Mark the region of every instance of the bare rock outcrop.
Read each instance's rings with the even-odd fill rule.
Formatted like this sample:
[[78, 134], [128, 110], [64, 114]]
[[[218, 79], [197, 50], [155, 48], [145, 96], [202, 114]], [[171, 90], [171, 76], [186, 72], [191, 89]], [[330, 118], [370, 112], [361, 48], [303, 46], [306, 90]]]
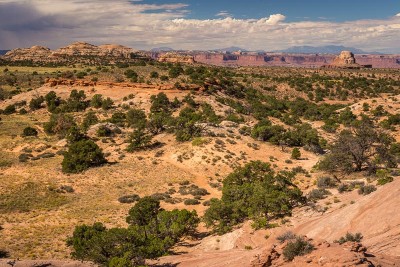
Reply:
[[176, 53], [172, 53], [168, 52], [168, 53], [158, 55], [158, 61], [160, 62], [179, 63], [186, 63], [191, 64], [195, 63], [195, 61], [194, 56], [190, 55], [180, 54]]
[[32, 46], [34, 47], [26, 48], [18, 48], [10, 51], [5, 54], [3, 58], [7, 60], [24, 61], [28, 60], [37, 61], [44, 61], [48, 59], [51, 55], [52, 53], [50, 49], [42, 46]]
[[356, 63], [356, 59], [353, 53], [349, 51], [342, 51], [339, 56], [336, 57], [331, 64], [326, 67], [346, 68], [359, 68], [364, 67]]
[[355, 242], [347, 242], [341, 245], [337, 243], [329, 243], [325, 241], [315, 241], [311, 239], [306, 240], [314, 245], [314, 249], [311, 253], [301, 256], [296, 257], [291, 261], [286, 260], [283, 255], [283, 252], [288, 243], [286, 243], [275, 245], [270, 248], [265, 250], [262, 254], [256, 256], [254, 260], [251, 263], [250, 267], [270, 267], [274, 266], [295, 267], [316, 267], [320, 266], [333, 267], [339, 266], [344, 267], [362, 266], [366, 267], [373, 266], [400, 266], [396, 259], [390, 259], [377, 256], [367, 253], [367, 249], [362, 244]]
[[84, 42], [76, 42], [66, 46], [58, 49], [53, 52], [52, 51], [52, 55], [56, 57], [63, 56], [61, 57], [70, 56], [91, 56], [104, 57], [129, 58], [131, 54], [136, 52], [136, 50], [120, 45], [109, 45], [111, 44], [105, 45], [97, 46]]
[[76, 42], [53, 51], [48, 48], [40, 46], [34, 46], [30, 48], [20, 48], [12, 50], [6, 53], [2, 58], [9, 61], [27, 61], [47, 63], [81, 62], [86, 61], [89, 59], [93, 61], [100, 61], [105, 59], [111, 61], [125, 61], [140, 58], [148, 58], [133, 48], [126, 47], [121, 45], [109, 44], [97, 46], [84, 42]]

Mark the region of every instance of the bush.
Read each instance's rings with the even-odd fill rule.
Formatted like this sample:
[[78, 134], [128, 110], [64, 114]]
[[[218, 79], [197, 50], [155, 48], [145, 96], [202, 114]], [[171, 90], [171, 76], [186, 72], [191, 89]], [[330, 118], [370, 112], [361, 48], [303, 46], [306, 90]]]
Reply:
[[114, 103], [112, 99], [108, 97], [109, 98], [104, 99], [102, 102], [101, 106], [103, 110], [107, 110], [111, 109]]
[[328, 190], [324, 189], [314, 189], [308, 194], [308, 198], [311, 200], [318, 200], [326, 198], [326, 196], [331, 194]]
[[57, 134], [61, 137], [65, 137], [71, 127], [76, 126], [76, 125], [72, 116], [71, 115], [63, 114], [52, 114], [50, 118], [49, 122], [45, 123], [44, 125], [44, 129], [47, 134]]
[[211, 141], [208, 139], [206, 139], [199, 137], [195, 138], [194, 138], [192, 142], [192, 145], [195, 146], [202, 146], [209, 143]]
[[332, 188], [336, 186], [336, 180], [330, 177], [319, 177], [317, 181], [317, 187], [320, 188]]
[[16, 108], [15, 105], [10, 105], [6, 106], [6, 107], [3, 112], [5, 115], [9, 115], [14, 113], [16, 112]]
[[84, 130], [88, 130], [90, 126], [95, 124], [99, 122], [99, 120], [95, 113], [93, 111], [89, 111], [85, 116], [82, 123], [82, 126]]
[[339, 193], [343, 193], [347, 191], [350, 191], [349, 185], [347, 184], [342, 183], [342, 185], [341, 183], [338, 187], [338, 191]]
[[98, 128], [97, 132], [97, 136], [102, 137], [108, 137], [112, 135], [112, 133], [111, 129], [104, 125], [102, 125]]
[[196, 199], [186, 199], [184, 202], [185, 205], [197, 205], [201, 203]]
[[338, 240], [334, 241], [336, 243], [343, 244], [347, 242], [362, 242], [360, 241], [364, 238], [363, 237], [361, 233], [350, 234], [352, 233], [346, 233], [346, 235], [342, 237]]
[[297, 160], [301, 158], [301, 153], [299, 148], [293, 148], [291, 155], [291, 158]]
[[6, 251], [2, 249], [0, 249], [0, 260], [2, 258], [6, 258], [10, 257], [10, 254]]
[[33, 157], [33, 155], [31, 154], [24, 153], [20, 154], [18, 158], [19, 160], [19, 162], [27, 162], [29, 159]]
[[140, 266], [144, 264], [144, 259], [153, 259], [166, 254], [182, 237], [192, 235], [200, 221], [195, 211], [191, 212], [184, 210], [177, 210], [167, 211], [160, 208], [160, 202], [150, 197], [144, 197], [137, 201], [134, 207], [129, 210], [129, 214], [126, 220], [129, 224], [129, 228], [114, 228], [108, 229], [101, 223], [96, 223], [92, 226], [82, 225], [76, 227], [72, 237], [68, 238], [67, 245], [73, 249], [72, 257], [76, 259], [91, 261], [103, 266], [116, 266], [120, 267], [131, 266]]
[[51, 112], [56, 112], [57, 108], [60, 106], [63, 101], [62, 102], [61, 98], [57, 97], [56, 93], [54, 91], [50, 91], [47, 95], [46, 93], [45, 99], [48, 111]]
[[30, 109], [33, 110], [37, 110], [41, 108], [42, 108], [42, 104], [45, 100], [43, 96], [39, 96], [41, 97], [33, 98], [32, 98], [29, 104]]
[[228, 231], [235, 225], [249, 218], [255, 219], [263, 217], [269, 219], [291, 214], [292, 208], [304, 202], [302, 193], [292, 182], [294, 174], [290, 172], [283, 172], [275, 173], [271, 168], [270, 164], [259, 161], [253, 161], [242, 167], [237, 168], [234, 172], [227, 176], [223, 182], [222, 196], [221, 200], [213, 199], [210, 202], [210, 208], [206, 211], [204, 216], [206, 224], [213, 227], [217, 232], [222, 233]]
[[31, 127], [28, 127], [24, 128], [22, 136], [37, 136], [38, 134], [38, 132], [35, 128]]
[[285, 259], [291, 261], [297, 256], [302, 256], [310, 253], [314, 250], [314, 246], [308, 241], [301, 237], [295, 237], [297, 238], [293, 241], [289, 241], [285, 248], [283, 250], [283, 255]]
[[141, 150], [146, 149], [151, 145], [152, 136], [146, 133], [145, 132], [144, 130], [139, 128], [134, 131], [129, 137], [128, 141], [129, 145], [128, 144], [127, 150], [128, 152], [132, 152]]
[[376, 173], [376, 174], [378, 178], [377, 184], [380, 185], [384, 185], [393, 181], [393, 177], [390, 176], [388, 171], [386, 170], [378, 170]]
[[96, 108], [100, 108], [102, 106], [103, 100], [103, 96], [100, 94], [95, 94], [92, 98], [90, 104], [92, 107]]
[[135, 194], [131, 195], [129, 195], [123, 196], [117, 199], [121, 203], [133, 203], [139, 200], [140, 199], [139, 195]]
[[363, 195], [367, 195], [377, 190], [376, 187], [377, 186], [371, 185], [365, 185], [361, 186], [358, 190], [358, 193]]
[[88, 169], [89, 168], [102, 165], [107, 162], [102, 151], [98, 146], [98, 145], [91, 140], [81, 140], [71, 144], [68, 150], [64, 155], [64, 158], [62, 162], [62, 171], [66, 173], [78, 173]]
[[277, 240], [281, 242], [279, 243], [284, 243], [284, 242], [296, 239], [297, 236], [292, 232], [290, 231], [288, 231], [282, 234], [277, 237]]
[[126, 120], [128, 124], [130, 127], [139, 128], [144, 128], [146, 125], [147, 120], [146, 115], [144, 111], [139, 109], [130, 109], [126, 114]]

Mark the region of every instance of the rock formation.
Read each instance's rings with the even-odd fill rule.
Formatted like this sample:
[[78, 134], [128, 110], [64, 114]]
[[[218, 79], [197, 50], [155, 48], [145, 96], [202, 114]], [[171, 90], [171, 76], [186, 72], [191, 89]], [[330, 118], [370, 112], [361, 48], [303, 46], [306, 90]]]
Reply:
[[339, 56], [337, 56], [329, 66], [329, 67], [344, 68], [360, 68], [364, 66], [362, 66], [356, 63], [356, 61], [355, 57], [353, 53], [349, 51], [342, 51]]
[[18, 48], [7, 52], [4, 56], [5, 60], [6, 59], [17, 61], [31, 60], [34, 61], [43, 61], [48, 60], [52, 53], [50, 49], [42, 46], [34, 46], [30, 48]]
[[[297, 54], [275, 53], [263, 53], [255, 55], [250, 53], [244, 53], [240, 55], [206, 52], [197, 52], [192, 54], [196, 62], [207, 64], [222, 66], [281, 66], [298, 67], [317, 68], [330, 65], [335, 60], [336, 56], [329, 54]], [[369, 65], [369, 67], [378, 68], [400, 68], [400, 55], [355, 55], [354, 58], [358, 67]]]
[[186, 63], [191, 64], [195, 63], [195, 61], [194, 56], [190, 55], [176, 53], [172, 53], [168, 52], [167, 53], [163, 53], [156, 56], [158, 61], [161, 62], [180, 63]]
[[15, 49], [6, 53], [2, 58], [9, 61], [29, 61], [47, 63], [51, 63], [80, 62], [86, 61], [89, 59], [97, 61], [105, 60], [112, 61], [125, 61], [134, 58], [140, 58], [142, 55], [136, 50], [124, 46], [107, 44], [107, 45], [96, 46], [85, 42], [76, 42], [53, 51], [48, 48], [40, 46], [34, 46], [30, 48]]
[[268, 267], [272, 266], [299, 267], [338, 266], [345, 267], [362, 266], [366, 267], [375, 266], [400, 266], [394, 258], [378, 256], [367, 253], [367, 249], [362, 244], [355, 242], [347, 242], [341, 245], [337, 243], [329, 243], [325, 241], [315, 241], [311, 239], [307, 240], [313, 244], [314, 249], [311, 253], [301, 256], [296, 257], [291, 261], [284, 260], [283, 251], [287, 244], [286, 242], [282, 244], [277, 244], [266, 250], [261, 255], [257, 255], [250, 265], [252, 267]]

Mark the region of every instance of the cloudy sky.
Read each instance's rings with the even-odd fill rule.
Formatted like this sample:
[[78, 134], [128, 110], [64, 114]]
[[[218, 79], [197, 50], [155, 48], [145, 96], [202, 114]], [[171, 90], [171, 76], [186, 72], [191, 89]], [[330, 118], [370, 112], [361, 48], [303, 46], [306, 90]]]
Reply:
[[232, 0], [58, 0], [0, 0], [0, 49], [6, 49], [36, 45], [42, 45], [52, 48], [57, 48], [76, 41], [86, 41], [94, 44], [117, 43], [140, 49], [147, 49], [155, 47], [171, 47], [177, 49], [212, 49], [233, 46], [254, 50], [260, 49], [269, 51], [283, 49], [291, 46], [308, 45], [316, 46], [333, 44], [351, 46], [370, 51], [400, 53], [400, 0]]

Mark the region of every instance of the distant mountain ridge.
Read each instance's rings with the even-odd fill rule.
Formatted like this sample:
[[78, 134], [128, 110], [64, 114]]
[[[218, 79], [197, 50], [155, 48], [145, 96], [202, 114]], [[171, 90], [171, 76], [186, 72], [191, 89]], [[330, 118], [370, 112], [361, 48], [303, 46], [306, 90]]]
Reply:
[[274, 52], [286, 53], [290, 53], [309, 54], [338, 54], [342, 51], [350, 51], [354, 53], [355, 54], [381, 54], [383, 53], [375, 52], [367, 52], [358, 48], [341, 46], [333, 45], [330, 45], [326, 46], [316, 46], [318, 47], [310, 46], [295, 46], [282, 50], [278, 50]]
[[4, 55], [9, 51], [11, 50], [0, 50], [0, 55]]
[[230, 47], [224, 48], [211, 50], [211, 51], [220, 52], [230, 52], [230, 53], [238, 51], [247, 52], [249, 51], [246, 49], [234, 46], [232, 46]]
[[168, 52], [175, 51], [175, 49], [168, 47], [156, 47], [158, 48], [153, 48], [149, 51], [152, 52]]

